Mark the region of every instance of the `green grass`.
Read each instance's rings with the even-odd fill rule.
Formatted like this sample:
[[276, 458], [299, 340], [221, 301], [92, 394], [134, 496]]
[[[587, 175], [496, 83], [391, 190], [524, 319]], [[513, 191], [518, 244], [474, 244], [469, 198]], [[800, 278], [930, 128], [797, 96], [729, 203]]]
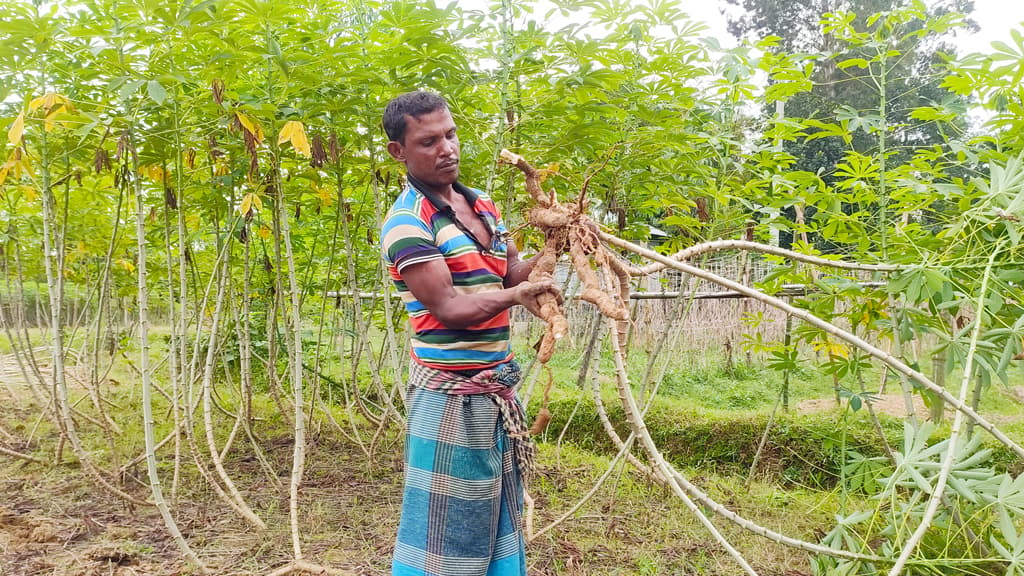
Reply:
[[[763, 359], [755, 356], [748, 360], [745, 354], [739, 353], [734, 355], [731, 362], [723, 356], [700, 351], [677, 350], [663, 352], [656, 362], [653, 372], [655, 376], [664, 368], [664, 376], [658, 390], [661, 395], [682, 400], [689, 400], [703, 407], [726, 410], [748, 410], [774, 407], [782, 392], [784, 378], [781, 372], [766, 367]], [[820, 371], [813, 356], [789, 374], [788, 398], [791, 406], [808, 399], [834, 397], [834, 384], [831, 376]], [[563, 387], [576, 383], [583, 356], [583, 350], [564, 347], [558, 350], [549, 364], [556, 382]], [[630, 380], [636, 390], [651, 390], [654, 382], [642, 383], [649, 359], [647, 350], [643, 348], [630, 349], [627, 364]], [[609, 381], [614, 378], [614, 367], [610, 352], [606, 347], [592, 369]], [[514, 348], [524, 363], [533, 357], [533, 351], [523, 343], [515, 343]], [[864, 377], [869, 390], [877, 379], [876, 371], [872, 370]], [[844, 386], [859, 389], [857, 384], [845, 381]]]
[[[866, 410], [828, 409], [813, 413], [773, 411], [779, 397], [783, 375], [740, 353], [732, 359], [689, 351], [666, 353], [665, 375], [646, 421], [655, 442], [676, 467], [715, 498], [748, 517], [790, 535], [816, 541], [834, 522], [834, 515], [852, 510], [866, 497], [864, 484], [885, 470], [868, 467], [857, 485], [848, 468], [843, 486], [841, 470], [858, 459], [882, 455], [882, 444]], [[735, 566], [677, 498], [628, 469], [618, 469], [596, 497], [562, 527], [538, 539], [531, 547], [531, 566], [539, 576], [590, 574], [600, 565], [602, 574], [733, 574]], [[395, 501], [400, 497], [400, 437], [388, 432], [370, 460], [322, 419], [310, 429], [311, 447], [307, 477], [310, 497], [308, 542], [325, 558], [386, 570], [380, 550], [390, 542]], [[588, 380], [582, 390], [576, 385], [584, 351], [565, 346], [552, 359], [551, 423], [540, 444], [542, 473], [531, 491], [538, 502], [536, 529], [555, 518], [581, 498], [607, 468], [615, 450], [598, 420]], [[122, 461], [142, 451], [141, 398], [137, 375], [120, 360], [111, 376], [120, 384], [103, 384], [115, 418], [124, 430], [117, 442]], [[260, 380], [255, 405], [261, 447], [282, 471], [290, 469], [290, 427]], [[240, 436], [226, 462], [245, 490], [250, 490], [258, 512], [271, 519], [287, 516], [287, 499], [263, 496], [266, 489], [246, 438]], [[811, 572], [805, 555], [767, 542], [720, 520], [716, 523], [756, 567], [784, 567]], [[1024, 438], [1021, 409], [1006, 386], [999, 382], [986, 389], [981, 409], [1014, 439]], [[833, 398], [833, 379], [809, 359], [790, 375], [790, 406], [809, 399]], [[629, 434], [614, 387], [614, 367], [607, 350], [596, 360], [594, 371], [611, 418], [622, 438]], [[283, 520], [244, 569], [257, 572], [273, 565], [274, 553], [289, 548]], [[83, 422], [80, 433], [87, 448], [105, 468], [114, 462], [101, 431]], [[51, 458], [57, 431], [43, 418], [28, 449], [40, 457]], [[649, 391], [654, 384], [641, 382], [648, 360], [644, 348], [631, 350], [627, 369], [635, 392]], [[355, 411], [333, 405], [332, 412], [348, 434], [357, 429], [366, 442], [375, 432]], [[899, 418], [880, 417], [888, 444], [900, 450], [903, 425]], [[1014, 454], [990, 441], [996, 468], [1014, 470], [1021, 466]], [[234, 411], [239, 403], [233, 388], [218, 369], [218, 388], [223, 408]], [[212, 499], [194, 472], [185, 475], [182, 490], [189, 498]], [[322, 371], [346, 381], [351, 373], [350, 358], [334, 356]], [[153, 361], [157, 364], [167, 353], [167, 331], [158, 327], [151, 332]], [[172, 428], [165, 399], [155, 395], [158, 439]], [[217, 413], [216, 438], [222, 447], [231, 427], [228, 419]], [[223, 545], [222, 535], [196, 531], [201, 542], [215, 548]], [[33, 417], [20, 415], [11, 432], [28, 434]], [[536, 412], [546, 376], [541, 373], [529, 409]], [[357, 369], [364, 390], [373, 398], [366, 364]], [[751, 475], [757, 446], [767, 428], [767, 445]], [[161, 471], [167, 478], [172, 468], [169, 450], [161, 455]], [[519, 341], [515, 347], [525, 366], [533, 353]], [[1024, 382], [1021, 368], [1011, 369], [1010, 387]], [[159, 385], [167, 387], [166, 363], [155, 376]], [[367, 533], [358, 540], [349, 536], [353, 522]], [[869, 388], [877, 386], [878, 374], [872, 370], [864, 378]], [[949, 433], [949, 419], [935, 433], [936, 440]], [[138, 352], [130, 342], [125, 354], [135, 360]], [[33, 329], [33, 339], [45, 342], [47, 334]], [[951, 389], [959, 382], [957, 373], [946, 378]], [[88, 495], [87, 483], [75, 492], [78, 498]], [[898, 391], [898, 381], [890, 378], [889, 391]], [[85, 394], [80, 388], [72, 390], [76, 400]], [[334, 499], [338, 491], [346, 492], [344, 501]], [[79, 409], [92, 411], [87, 398]], [[142, 465], [135, 475], [145, 478]]]
[[[541, 552], [537, 567], [554, 574], [734, 574], [736, 569], [720, 547], [682, 502], [663, 489], [655, 487], [634, 472], [618, 467], [591, 500], [559, 529], [541, 536], [531, 546], [531, 557], [539, 547]], [[757, 480], [747, 483], [731, 475], [721, 475], [702, 467], [682, 470], [714, 499], [758, 522], [775, 527], [783, 526], [788, 535], [814, 540], [816, 528], [827, 523], [840, 504], [835, 495], [796, 488], [781, 491], [774, 483]], [[570, 444], [560, 446], [542, 445], [540, 459], [545, 469], [531, 491], [537, 499], [539, 508], [535, 525], [538, 530], [580, 500], [608, 468], [610, 459]], [[806, 558], [760, 538], [720, 519], [715, 523], [753, 565], [764, 570], [779, 566], [807, 570]]]

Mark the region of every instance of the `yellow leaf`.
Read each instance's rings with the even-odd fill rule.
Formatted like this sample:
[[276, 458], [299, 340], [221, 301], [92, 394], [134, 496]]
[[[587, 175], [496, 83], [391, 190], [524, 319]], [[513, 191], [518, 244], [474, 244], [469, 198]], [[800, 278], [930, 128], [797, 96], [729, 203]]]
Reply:
[[314, 185], [313, 187], [323, 206], [331, 206], [333, 202], [334, 198], [332, 191], [328, 188]]
[[253, 203], [257, 211], [262, 211], [263, 209], [263, 204], [261, 199], [257, 194], [253, 193]]
[[0, 185], [4, 182], [9, 174], [15, 178], [21, 178], [23, 174], [27, 174], [32, 175], [31, 167], [31, 163], [27, 155], [23, 154], [21, 148], [15, 148], [8, 157], [7, 161], [2, 165], [0, 165]]
[[[55, 118], [60, 110], [59, 106], [58, 108], [50, 108], [44, 119], [44, 127], [45, 131], [50, 132], [53, 128], [56, 122]], [[62, 124], [66, 124], [63, 121]]]
[[287, 121], [284, 125], [279, 133], [277, 144], [281, 144], [289, 140], [290, 140], [292, 134], [295, 129], [297, 122], [293, 121]]
[[236, 111], [235, 113], [238, 120], [245, 130], [249, 132], [253, 136], [257, 143], [262, 142], [264, 135], [262, 128], [259, 124], [240, 111]]
[[264, 239], [270, 239], [272, 232], [270, 228], [266, 226], [261, 226], [258, 230], [259, 236]]
[[135, 267], [133, 263], [125, 259], [116, 259], [116, 263], [125, 270], [130, 273], [132, 273], [135, 271]]
[[239, 207], [239, 213], [244, 216], [248, 213], [252, 206], [254, 194], [252, 193], [247, 193], [243, 198], [241, 203]]
[[235, 111], [235, 115], [242, 127], [252, 133], [254, 132], [253, 122], [248, 117], [248, 116], [239, 111]]
[[31, 163], [27, 155], [23, 155], [17, 154], [21, 149], [15, 149], [16, 154], [12, 154], [15, 158], [12, 165], [13, 173], [16, 177], [20, 178], [24, 174], [32, 175]]
[[31, 101], [29, 105], [29, 111], [33, 112], [42, 107], [46, 111], [48, 111], [56, 105], [70, 105], [70, 101], [64, 96], [56, 93], [50, 92], [41, 97], [36, 98]]
[[848, 357], [848, 350], [847, 346], [840, 342], [834, 341], [829, 341], [828, 346], [828, 350], [830, 354], [836, 357], [847, 359]]
[[159, 165], [149, 165], [140, 167], [140, 173], [156, 183], [161, 183], [165, 181], [165, 173], [163, 168]]
[[24, 130], [24, 111], [18, 115], [8, 132], [9, 141], [13, 146], [18, 146], [21, 141]]
[[20, 186], [20, 189], [28, 202], [35, 202], [38, 196], [35, 188], [27, 185]]
[[292, 138], [291, 142], [293, 146], [299, 153], [301, 155], [307, 158], [311, 158], [311, 150], [309, 142], [304, 131], [298, 131]]
[[310, 146], [302, 123], [298, 121], [287, 121], [279, 134], [278, 144], [282, 144], [286, 141], [290, 141], [294, 149], [300, 154], [307, 158], [311, 156]]
[[539, 179], [542, 184], [547, 180], [549, 176], [559, 173], [560, 166], [560, 162], [550, 163], [547, 167], [538, 170]]

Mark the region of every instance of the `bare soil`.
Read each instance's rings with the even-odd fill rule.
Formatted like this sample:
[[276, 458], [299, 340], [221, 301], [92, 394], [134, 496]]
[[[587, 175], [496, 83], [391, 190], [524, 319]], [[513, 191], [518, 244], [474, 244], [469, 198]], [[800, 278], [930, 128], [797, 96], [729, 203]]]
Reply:
[[[100, 489], [76, 465], [44, 466], [32, 463], [12, 462], [0, 456], [0, 574], [7, 576], [82, 576], [137, 575], [169, 576], [190, 573], [155, 508], [130, 506]], [[302, 494], [305, 557], [357, 575], [386, 575], [401, 492], [394, 447], [388, 447], [370, 470], [364, 454], [353, 455], [347, 446], [315, 439], [311, 444]], [[178, 526], [199, 555], [218, 574], [261, 574], [289, 563], [291, 547], [288, 526], [287, 473], [279, 478], [286, 489], [277, 488], [256, 467], [244, 461], [231, 462], [234, 480], [244, 487], [244, 497], [269, 524], [262, 535], [242, 521], [210, 491], [182, 493], [173, 507]], [[272, 456], [291, 457], [290, 440], [269, 441]], [[149, 496], [139, 477], [128, 478], [127, 489], [142, 498]], [[170, 487], [170, 474], [164, 474], [165, 489]]]
[[[0, 447], [47, 461], [31, 462], [0, 453], [0, 576], [173, 576], [196, 572], [183, 559], [155, 506], [135, 507], [106, 492], [84, 472], [33, 401], [23, 378], [9, 355], [0, 359]], [[305, 558], [357, 576], [388, 574], [401, 495], [401, 447], [395, 438], [384, 439], [371, 459], [355, 445], [313, 428], [309, 431], [304, 481], [300, 492]], [[182, 476], [172, 508], [178, 527], [200, 557], [217, 575], [263, 574], [290, 563], [292, 547], [289, 526], [288, 486], [293, 442], [290, 437], [268, 433], [258, 444], [280, 476], [270, 479], [258, 464], [247, 441], [237, 440], [224, 465], [246, 500], [269, 527], [260, 534], [227, 507], [197, 475], [191, 460], [182, 466]], [[118, 478], [107, 478], [141, 500], [151, 498], [144, 462]], [[167, 447], [161, 453], [161, 481], [168, 500], [173, 486], [173, 452]], [[140, 440], [126, 441], [122, 461], [137, 456], [127, 450], [141, 450]], [[69, 371], [69, 386], [78, 388], [82, 375]], [[111, 463], [100, 463], [102, 469], [117, 470]], [[132, 414], [122, 414], [122, 421], [138, 417]], [[96, 450], [97, 457], [110, 457], [101, 450]]]

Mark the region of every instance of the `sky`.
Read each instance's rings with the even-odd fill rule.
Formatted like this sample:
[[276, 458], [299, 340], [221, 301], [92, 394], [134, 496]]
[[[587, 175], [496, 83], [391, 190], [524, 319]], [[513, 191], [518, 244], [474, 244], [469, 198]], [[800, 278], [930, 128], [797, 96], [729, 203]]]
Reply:
[[1010, 32], [1014, 27], [1024, 33], [1024, 1], [1018, 0], [975, 0], [975, 10], [972, 16], [979, 24], [981, 28], [979, 32], [973, 35], [956, 39], [959, 45], [965, 52], [989, 52], [991, 41], [1002, 41], [1014, 47]]

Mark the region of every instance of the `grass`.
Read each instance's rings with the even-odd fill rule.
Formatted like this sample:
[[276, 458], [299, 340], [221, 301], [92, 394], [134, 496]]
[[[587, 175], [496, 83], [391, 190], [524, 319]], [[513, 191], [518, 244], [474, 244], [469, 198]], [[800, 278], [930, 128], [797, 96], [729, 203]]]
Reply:
[[[595, 566], [602, 567], [601, 574], [735, 574], [736, 567], [682, 503], [662, 489], [653, 487], [644, 479], [620, 467], [593, 500], [558, 530], [543, 535], [531, 545], [531, 552], [542, 550], [536, 566], [546, 574], [593, 574]], [[774, 484], [756, 481], [746, 486], [733, 476], [724, 476], [703, 470], [683, 470], [698, 481], [715, 498], [769, 525], [784, 524], [798, 536], [813, 538], [814, 526], [826, 521], [836, 504], [830, 496], [802, 490], [786, 491], [785, 501], [776, 496], [780, 492]], [[542, 509], [538, 514], [538, 528], [572, 506], [608, 467], [609, 459], [569, 444], [560, 446], [542, 445], [541, 462], [557, 462], [557, 470], [548, 465], [534, 489]], [[723, 522], [718, 522], [727, 535], [763, 573], [781, 573], [780, 567], [806, 570], [807, 559]], [[797, 523], [786, 517], [798, 511], [801, 522]]]
[[[19, 568], [4, 574], [87, 574], [112, 561], [146, 574], [174, 574], [183, 568], [153, 509], [131, 511], [95, 488], [76, 466], [57, 467], [1, 461], [0, 481], [11, 489], [0, 509], [0, 533], [11, 534], [0, 561]], [[627, 469], [618, 469], [605, 487], [574, 518], [530, 544], [531, 575], [542, 576], [577, 574], [733, 574], [734, 567], [678, 500]], [[304, 542], [307, 556], [364, 574], [386, 574], [401, 492], [400, 437], [389, 433], [372, 462], [354, 445], [323, 428], [312, 432], [302, 498]], [[288, 561], [288, 492], [274, 490], [252, 459], [248, 442], [238, 441], [225, 464], [249, 502], [270, 527], [265, 535], [254, 534], [204, 486], [191, 466], [186, 466], [175, 512], [179, 523], [202, 557], [226, 574], [261, 574]], [[787, 489], [783, 498], [776, 484], [758, 480], [747, 486], [733, 476], [696, 469], [700, 482], [718, 498], [747, 513], [813, 538], [813, 525], [826, 521], [833, 504], [823, 504], [821, 493]], [[541, 474], [531, 491], [538, 501], [537, 527], [553, 520], [580, 499], [609, 465], [610, 457], [567, 443], [541, 445]], [[807, 559], [726, 526], [740, 546], [749, 547], [749, 560], [771, 574], [773, 566], [807, 567]], [[291, 457], [290, 431], [278, 418], [258, 421], [261, 446], [285, 480]], [[114, 415], [119, 422], [137, 418], [137, 395], [127, 390], [115, 390], [110, 397], [123, 411]], [[57, 436], [52, 430], [41, 439], [36, 454], [49, 455]], [[801, 527], [786, 521], [787, 510], [800, 510]], [[163, 453], [162, 473], [169, 487], [169, 452]], [[47, 533], [76, 535], [68, 542], [48, 539]], [[98, 449], [100, 437], [89, 433], [82, 440]], [[143, 484], [128, 481], [128, 488], [145, 497]], [[261, 413], [273, 406], [262, 395], [257, 399]], [[222, 418], [217, 433], [222, 443], [228, 427]], [[125, 454], [138, 447], [133, 441], [120, 447]], [[373, 431], [357, 421], [356, 425], [367, 438]], [[344, 422], [352, 415], [338, 409], [335, 416]], [[138, 433], [125, 431], [124, 441]]]
[[[783, 376], [740, 354], [732, 358], [681, 351], [666, 356], [665, 378], [646, 421], [656, 442], [677, 467], [715, 499], [745, 516], [788, 535], [815, 541], [834, 523], [834, 515], [855, 508], [864, 495], [837, 480], [854, 451], [868, 458], [881, 454], [881, 444], [865, 410], [802, 412], [794, 408], [805, 400], [833, 397], [833, 380], [808, 361], [790, 375], [791, 411], [773, 413]], [[158, 518], [151, 510], [130, 511], [98, 491], [73, 463], [55, 467], [0, 459], [0, 479], [10, 496], [0, 504], [0, 536], [10, 535], [0, 565], [20, 566], [13, 574], [84, 574], [97, 568], [95, 559], [122, 557], [146, 574], [172, 574], [184, 569]], [[737, 567], [677, 498], [626, 468], [619, 468], [596, 496], [568, 521], [530, 545], [531, 576], [563, 576], [589, 574], [736, 574]], [[302, 499], [304, 543], [308, 557], [357, 573], [386, 574], [401, 494], [401, 438], [391, 430], [370, 457], [321, 418], [312, 427]], [[214, 496], [189, 463], [185, 468], [176, 515], [201, 555], [230, 574], [260, 574], [287, 562], [290, 552], [287, 491], [278, 491], [255, 462], [249, 441], [240, 437], [227, 457], [226, 465], [247, 499], [271, 528], [256, 536]], [[614, 451], [599, 422], [589, 391], [576, 388], [583, 350], [566, 347], [553, 358], [552, 422], [540, 444], [541, 473], [531, 492], [538, 502], [537, 529], [575, 504], [607, 468]], [[123, 460], [142, 451], [139, 379], [121, 362], [104, 388], [115, 419], [124, 429], [116, 447]], [[762, 574], [810, 574], [806, 554], [771, 543], [719, 519], [719, 528]], [[22, 398], [2, 400], [8, 408], [0, 416], [2, 429], [33, 440], [20, 448], [51, 460], [57, 443], [57, 431]], [[259, 443], [286, 485], [291, 463], [291, 431], [271, 398], [262, 393], [255, 397]], [[988, 388], [981, 407], [1013, 438], [1024, 438], [1019, 408], [1001, 383]], [[595, 371], [612, 419], [623, 437], [626, 433], [621, 407], [613, 390], [613, 363], [606, 352], [597, 359]], [[101, 465], [113, 463], [101, 431], [83, 421], [82, 439]], [[367, 443], [375, 431], [351, 411], [335, 406], [332, 412], [349, 434], [358, 432]], [[627, 365], [636, 392], [651, 387], [641, 382], [648, 360], [642, 347], [632, 350]], [[903, 434], [900, 419], [881, 417], [888, 442], [898, 448]], [[171, 430], [166, 404], [157, 397], [157, 438]], [[752, 476], [749, 467], [770, 419], [769, 441]], [[157, 329], [152, 337], [155, 361], [166, 355], [165, 333]], [[237, 402], [229, 385], [218, 381], [223, 406], [231, 412]], [[46, 540], [47, 527], [75, 536], [60, 547]], [[144, 497], [144, 474], [140, 465], [126, 485]], [[1001, 467], [1019, 466], [1018, 459], [1003, 448], [994, 458]], [[161, 452], [161, 471], [168, 486], [172, 466], [171, 451]], [[231, 423], [218, 413], [216, 435], [222, 447]], [[531, 354], [523, 342], [515, 346], [526, 364]], [[1010, 386], [1024, 382], [1020, 369], [1012, 370]], [[324, 370], [345, 374], [350, 370], [341, 362]], [[89, 518], [102, 518], [102, 528], [91, 524]], [[44, 343], [46, 335], [34, 330], [34, 338]], [[538, 408], [539, 387], [530, 408]], [[79, 409], [91, 410], [88, 400]]]

